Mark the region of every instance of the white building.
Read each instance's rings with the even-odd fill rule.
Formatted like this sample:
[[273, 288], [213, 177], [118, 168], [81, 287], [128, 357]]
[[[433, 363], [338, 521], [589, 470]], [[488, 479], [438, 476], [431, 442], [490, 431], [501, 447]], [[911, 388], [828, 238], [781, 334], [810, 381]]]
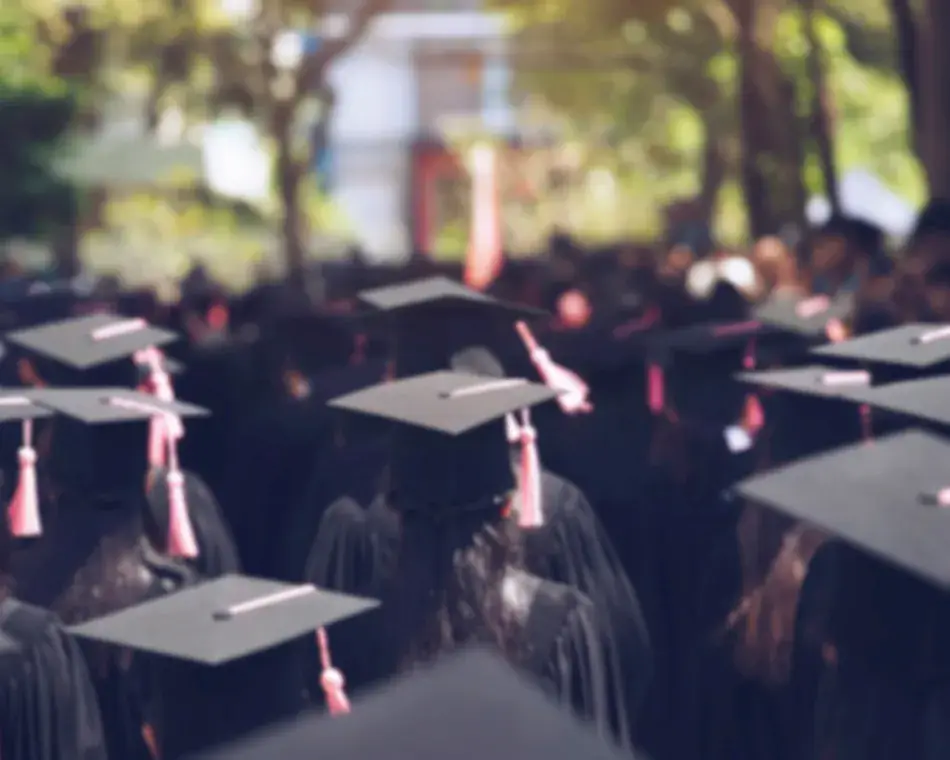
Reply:
[[464, 182], [464, 176], [443, 140], [446, 123], [464, 123], [481, 134], [512, 137], [515, 123], [509, 100], [509, 72], [505, 57], [505, 21], [496, 15], [472, 9], [447, 12], [406, 10], [381, 16], [374, 21], [364, 38], [332, 67], [331, 78], [338, 99], [329, 129], [333, 195], [347, 216], [367, 253], [376, 259], [403, 258], [414, 248], [430, 250], [446, 210], [442, 206], [445, 184]]

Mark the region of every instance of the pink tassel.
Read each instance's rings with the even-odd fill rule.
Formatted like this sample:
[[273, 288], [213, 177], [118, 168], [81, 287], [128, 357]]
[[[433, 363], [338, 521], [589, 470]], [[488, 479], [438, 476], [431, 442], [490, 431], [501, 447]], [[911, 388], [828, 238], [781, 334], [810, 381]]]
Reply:
[[763, 408], [757, 395], [753, 394], [749, 394], [746, 398], [746, 406], [745, 411], [744, 426], [747, 432], [753, 436], [760, 432], [765, 425], [765, 416]]
[[742, 362], [745, 370], [750, 371], [755, 369], [757, 362], [756, 341], [753, 337], [747, 343]]
[[169, 556], [182, 558], [193, 559], [199, 555], [198, 545], [189, 514], [185, 490], [185, 478], [178, 465], [177, 440], [170, 437], [168, 454], [169, 466], [167, 477], [169, 500], [169, 521], [167, 545], [167, 552]]
[[513, 433], [521, 446], [521, 467], [520, 478], [521, 506], [519, 512], [519, 526], [523, 528], [537, 528], [544, 524], [541, 489], [541, 471], [537, 445], [537, 433], [530, 420], [530, 411], [526, 409], [521, 411], [521, 420], [520, 424], [510, 416], [506, 420], [506, 424], [511, 423], [516, 427], [508, 431], [510, 441]]
[[531, 359], [546, 385], [559, 393], [557, 400], [563, 412], [572, 415], [580, 413], [587, 413], [593, 410], [593, 406], [588, 402], [589, 388], [580, 377], [554, 362], [547, 351], [539, 345], [526, 323], [520, 321], [516, 323], [517, 331], [529, 353]]
[[[179, 440], [184, 434], [183, 426], [179, 417], [172, 415], [152, 416], [150, 421], [148, 445], [149, 464], [153, 467], [167, 467], [166, 457], [170, 440]], [[159, 400], [170, 403], [176, 400], [170, 376], [165, 369], [164, 354], [156, 348], [151, 347], [135, 353], [135, 362], [145, 366], [149, 369], [149, 379], [152, 392]]]
[[862, 404], [859, 408], [862, 438], [865, 443], [870, 443], [873, 439], [873, 419], [871, 406], [867, 404]]
[[520, 426], [513, 414], [508, 413], [505, 417], [506, 437], [509, 443], [513, 445], [519, 443], [521, 430]]
[[647, 365], [647, 404], [650, 411], [654, 414], [658, 414], [663, 411], [665, 404], [665, 382], [663, 369], [659, 364], [651, 363]]
[[837, 319], [833, 319], [828, 321], [825, 327], [826, 336], [831, 343], [840, 343], [846, 341], [848, 338], [847, 330], [841, 320]]
[[659, 323], [661, 315], [659, 309], [653, 307], [648, 310], [641, 316], [628, 321], [615, 327], [612, 333], [614, 338], [619, 339], [623, 339], [637, 333], [643, 332], [655, 326]]
[[[746, 431], [754, 436], [765, 426], [765, 412], [757, 395], [751, 394], [746, 397], [745, 418], [744, 420]], [[748, 371], [754, 370], [757, 365], [757, 345], [754, 337], [748, 341], [743, 358], [743, 368]]]
[[18, 538], [39, 537], [42, 533], [42, 526], [39, 512], [37, 479], [35, 466], [38, 459], [32, 443], [32, 420], [23, 420], [23, 442], [18, 452], [19, 466], [19, 477], [16, 490], [8, 507], [8, 516], [11, 535]]
[[366, 354], [366, 349], [368, 341], [366, 333], [360, 333], [355, 336], [353, 348], [353, 351], [349, 359], [349, 364], [354, 366], [363, 364], [365, 362]]
[[316, 633], [322, 672], [320, 678], [320, 684], [325, 696], [330, 715], [341, 715], [350, 713], [351, 706], [345, 691], [345, 678], [339, 670], [333, 667], [328, 639], [325, 629], [321, 627]]

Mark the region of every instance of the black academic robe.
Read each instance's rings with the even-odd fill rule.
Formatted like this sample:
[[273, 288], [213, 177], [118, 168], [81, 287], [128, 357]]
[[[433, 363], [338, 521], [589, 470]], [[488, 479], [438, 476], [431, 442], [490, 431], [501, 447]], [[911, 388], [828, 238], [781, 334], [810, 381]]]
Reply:
[[[79, 624], [170, 592], [192, 581], [192, 573], [184, 564], [159, 555], [144, 538], [142, 519], [144, 497], [131, 496], [127, 499], [106, 505], [66, 499], [41, 539], [14, 556], [13, 575], [19, 594], [27, 602], [52, 608], [68, 625]], [[85, 642], [82, 647], [99, 702], [109, 755], [127, 760], [153, 760], [144, 733], [148, 720], [149, 685], [141, 679], [135, 658], [112, 647]]]
[[828, 624], [828, 639], [836, 648], [837, 662], [823, 674], [821, 699], [816, 707], [816, 758], [832, 753], [838, 760], [917, 760], [926, 757], [926, 736], [939, 748], [941, 737], [931, 734], [932, 723], [928, 725], [928, 712], [938, 708], [940, 685], [946, 672], [944, 655], [946, 630], [942, 624], [945, 603], [944, 593], [897, 569], [837, 541], [824, 547], [826, 558], [834, 563], [834, 586]]
[[[214, 578], [222, 575], [242, 572], [236, 544], [221, 508], [207, 484], [196, 474], [185, 470], [185, 493], [191, 522], [199, 549], [199, 556], [189, 561], [198, 576], [204, 578]], [[169, 496], [165, 471], [157, 474], [147, 495], [147, 500], [153, 521], [160, 535], [165, 536], [168, 530]]]
[[[514, 661], [538, 678], [559, 700], [572, 705], [578, 713], [592, 721], [604, 734], [613, 734], [621, 744], [629, 743], [626, 716], [630, 713], [624, 701], [623, 677], [611, 630], [591, 600], [575, 589], [511, 568], [504, 576], [500, 589], [502, 603], [514, 624], [505, 645]], [[396, 604], [387, 601], [399, 563], [400, 526], [397, 514], [380, 497], [367, 511], [350, 499], [343, 499], [327, 510], [314, 552], [308, 563], [307, 580], [318, 586], [384, 600], [377, 610], [337, 625], [330, 631], [334, 660], [344, 673], [350, 688], [355, 691], [396, 674], [407, 662], [410, 653], [396, 650], [389, 632], [399, 627], [392, 622], [402, 613]], [[309, 680], [316, 684], [315, 673]]]
[[65, 634], [54, 614], [9, 598], [0, 603], [0, 631], [17, 645], [18, 649], [0, 657], [0, 756], [5, 760], [107, 760], [106, 744], [96, 696], [82, 655], [74, 641]]
[[158, 657], [141, 658], [152, 688], [153, 698], [150, 703], [149, 722], [155, 729], [156, 742], [161, 760], [178, 760], [218, 745], [236, 740], [268, 725], [295, 717], [307, 706], [300, 663], [301, 640], [266, 650], [242, 659], [214, 667]]
[[613, 642], [608, 649], [617, 660], [614, 664], [624, 673], [624, 701], [632, 711], [629, 720], [634, 719], [646, 693], [652, 670], [651, 644], [637, 594], [618, 557], [613, 545], [584, 495], [573, 483], [545, 470], [542, 474], [542, 501], [545, 522], [541, 527], [524, 530], [525, 565], [527, 569], [538, 577], [576, 589], [591, 601]]

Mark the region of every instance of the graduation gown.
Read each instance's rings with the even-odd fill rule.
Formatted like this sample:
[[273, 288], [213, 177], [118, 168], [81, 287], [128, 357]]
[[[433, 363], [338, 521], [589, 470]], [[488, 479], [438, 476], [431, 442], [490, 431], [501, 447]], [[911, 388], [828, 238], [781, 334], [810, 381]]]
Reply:
[[[498, 643], [514, 661], [542, 681], [554, 695], [597, 725], [601, 732], [614, 734], [621, 744], [628, 744], [628, 707], [624, 700], [623, 679], [612, 633], [592, 601], [574, 588], [549, 581], [509, 566], [498, 589], [484, 589], [485, 597], [499, 592], [504, 611], [500, 614], [514, 623]], [[412, 654], [399, 649], [391, 632], [400, 628], [397, 618], [404, 612], [398, 601], [398, 573], [401, 538], [398, 514], [380, 497], [366, 511], [351, 499], [341, 499], [327, 510], [314, 551], [308, 562], [307, 580], [321, 587], [383, 600], [378, 609], [336, 625], [330, 633], [334, 655], [351, 689], [357, 690], [391, 676], [412, 663]], [[458, 640], [452, 646], [460, 646], [471, 642]]]
[[625, 701], [632, 712], [630, 719], [634, 718], [647, 690], [652, 670], [652, 654], [649, 636], [637, 594], [618, 557], [612, 543], [583, 493], [573, 483], [545, 470], [542, 474], [542, 499], [545, 521], [539, 528], [524, 531], [525, 564], [529, 571], [541, 578], [576, 589], [590, 600], [612, 640], [609, 650], [618, 660], [612, 664], [624, 673]]
[[[235, 541], [220, 506], [206, 483], [196, 473], [184, 471], [185, 491], [189, 514], [199, 549], [199, 556], [190, 562], [199, 577], [214, 578], [225, 574], [242, 572]], [[147, 501], [153, 522], [160, 536], [168, 535], [169, 495], [165, 471], [160, 471], [154, 479], [147, 495]]]
[[[14, 557], [13, 575], [23, 601], [51, 608], [69, 625], [79, 624], [170, 592], [192, 581], [192, 572], [183, 564], [158, 554], [145, 539], [142, 525], [143, 497], [132, 496], [108, 504], [63, 498], [56, 518], [38, 542]], [[112, 647], [84, 643], [83, 649], [100, 707], [109, 756], [132, 760], [153, 760], [142, 731], [148, 721], [148, 684], [143, 681], [133, 659]]]
[[18, 645], [19, 649], [0, 656], [0, 756], [6, 760], [107, 760], [106, 748], [96, 695], [82, 656], [75, 642], [65, 634], [55, 616], [49, 612], [9, 598], [0, 602], [0, 631]]

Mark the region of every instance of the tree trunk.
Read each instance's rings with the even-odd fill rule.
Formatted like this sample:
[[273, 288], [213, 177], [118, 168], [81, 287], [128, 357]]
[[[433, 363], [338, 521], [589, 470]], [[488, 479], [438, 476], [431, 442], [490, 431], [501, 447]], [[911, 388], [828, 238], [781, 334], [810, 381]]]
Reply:
[[816, 0], [801, 0], [808, 46], [808, 72], [812, 93], [811, 122], [811, 133], [817, 152], [823, 176], [825, 192], [834, 214], [839, 214], [841, 210], [836, 162], [834, 152], [833, 128], [828, 100], [829, 96], [826, 85], [824, 55], [816, 30]]
[[701, 179], [701, 186], [697, 205], [703, 222], [707, 229], [712, 229], [713, 223], [713, 218], [719, 193], [727, 176], [729, 167], [719, 136], [710, 124], [709, 119], [705, 119], [705, 140]]
[[750, 233], [754, 238], [776, 233], [787, 223], [802, 225], [804, 221], [805, 194], [801, 170], [803, 162], [801, 132], [795, 111], [796, 95], [794, 83], [784, 73], [769, 47], [776, 16], [769, 4], [760, 0], [730, 0], [739, 29], [738, 44], [740, 60], [739, 114], [742, 145], [741, 176], [749, 217]]
[[920, 127], [918, 135], [918, 153], [927, 175], [931, 196], [950, 199], [950, 142], [946, 139], [950, 128], [950, 47], [947, 43], [947, 35], [950, 31], [950, 4], [945, 0], [928, 0], [925, 7], [923, 23], [919, 25], [919, 52], [917, 73], [920, 86]]
[[891, 0], [890, 6], [894, 24], [898, 66], [909, 96], [909, 131], [911, 142], [915, 150], [919, 150], [919, 133], [921, 118], [921, 102], [919, 64], [918, 26], [916, 16], [910, 0]]
[[276, 178], [281, 207], [281, 240], [284, 253], [288, 281], [295, 286], [304, 286], [307, 255], [306, 222], [301, 196], [301, 184], [307, 168], [293, 154], [292, 120], [297, 103], [290, 101], [277, 104], [274, 110], [272, 124], [272, 134], [277, 144]]

